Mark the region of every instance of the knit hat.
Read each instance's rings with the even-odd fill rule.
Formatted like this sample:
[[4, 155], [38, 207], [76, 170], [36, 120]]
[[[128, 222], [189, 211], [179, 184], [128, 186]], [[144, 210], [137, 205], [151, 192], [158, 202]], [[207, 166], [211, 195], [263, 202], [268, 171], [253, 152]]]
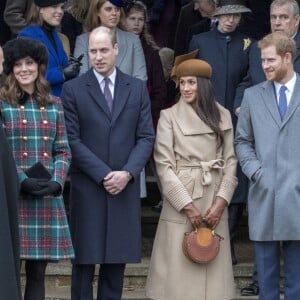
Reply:
[[62, 3], [66, 2], [66, 0], [34, 0], [35, 5], [39, 7], [47, 7], [56, 5]]
[[176, 57], [175, 60], [171, 75], [172, 80], [175, 81], [176, 85], [178, 85], [178, 80], [179, 82], [180, 77], [187, 76], [191, 76], [202, 77], [210, 79], [212, 74], [212, 69], [210, 65], [205, 61], [201, 60], [195, 58], [199, 50], [195, 50], [195, 51], [182, 55]]
[[39, 65], [43, 64], [47, 66], [48, 60], [48, 52], [45, 46], [40, 42], [29, 38], [21, 37], [10, 40], [5, 44], [3, 48], [4, 56], [4, 73], [9, 74], [13, 69], [15, 62], [21, 59], [29, 56]]
[[245, 13], [252, 12], [250, 9], [245, 6], [245, 1], [243, 0], [219, 0], [218, 5], [218, 6], [213, 14], [213, 16], [215, 16], [227, 14], [232, 14]]

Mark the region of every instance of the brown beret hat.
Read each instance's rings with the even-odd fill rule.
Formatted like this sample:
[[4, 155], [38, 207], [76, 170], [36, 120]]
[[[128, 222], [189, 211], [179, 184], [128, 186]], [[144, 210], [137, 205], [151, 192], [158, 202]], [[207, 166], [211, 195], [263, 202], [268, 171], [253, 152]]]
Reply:
[[171, 73], [171, 77], [176, 84], [177, 85], [180, 77], [187, 76], [191, 76], [202, 77], [210, 79], [212, 74], [212, 69], [210, 65], [205, 61], [201, 60], [195, 58], [198, 52], [198, 50], [194, 51], [184, 55], [178, 56], [175, 59], [174, 65]]

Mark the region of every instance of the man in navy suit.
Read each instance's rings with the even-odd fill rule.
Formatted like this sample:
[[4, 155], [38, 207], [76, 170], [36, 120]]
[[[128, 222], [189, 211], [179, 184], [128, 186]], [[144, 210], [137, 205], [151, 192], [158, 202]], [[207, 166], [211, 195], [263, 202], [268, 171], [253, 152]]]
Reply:
[[72, 154], [70, 211], [70, 226], [75, 252], [75, 258], [73, 262], [71, 300], [93, 300], [92, 282], [96, 264], [100, 264], [97, 299], [102, 300], [110, 299], [121, 300], [125, 263], [139, 263], [141, 254], [141, 230], [140, 221], [139, 176], [151, 153], [154, 140], [154, 134], [150, 109], [150, 103], [146, 85], [143, 81], [124, 74], [115, 67], [115, 61], [118, 50], [115, 33], [106, 27], [99, 27], [90, 33], [89, 42], [89, 57], [92, 67], [88, 72], [64, 85], [62, 96], [65, 112], [66, 123]]

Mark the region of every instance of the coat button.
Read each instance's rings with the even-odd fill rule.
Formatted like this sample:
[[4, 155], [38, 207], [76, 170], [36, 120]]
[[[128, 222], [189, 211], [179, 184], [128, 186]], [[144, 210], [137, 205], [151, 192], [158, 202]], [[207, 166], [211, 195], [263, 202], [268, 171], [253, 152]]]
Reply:
[[27, 151], [26, 153], [25, 151], [23, 154], [23, 157], [27, 157], [28, 155]]
[[48, 157], [48, 153], [44, 152], [43, 155], [44, 157]]
[[48, 124], [48, 121], [47, 120], [43, 120], [43, 124]]
[[23, 124], [27, 124], [27, 120], [25, 119], [23, 119], [22, 122]]

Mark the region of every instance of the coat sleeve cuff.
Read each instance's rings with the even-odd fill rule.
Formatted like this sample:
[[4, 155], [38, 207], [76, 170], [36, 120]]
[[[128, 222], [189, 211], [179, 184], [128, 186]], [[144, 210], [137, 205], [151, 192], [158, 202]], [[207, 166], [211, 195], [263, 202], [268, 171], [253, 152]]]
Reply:
[[237, 179], [234, 177], [232, 178], [224, 178], [221, 183], [219, 189], [216, 196], [218, 196], [224, 198], [228, 203], [229, 204], [233, 195], [233, 194], [238, 183]]
[[192, 202], [193, 202], [192, 198], [191, 197], [186, 190], [183, 185], [176, 185], [178, 186], [174, 186], [167, 192], [166, 197], [167, 199], [174, 208], [179, 212], [183, 209], [183, 207]]

